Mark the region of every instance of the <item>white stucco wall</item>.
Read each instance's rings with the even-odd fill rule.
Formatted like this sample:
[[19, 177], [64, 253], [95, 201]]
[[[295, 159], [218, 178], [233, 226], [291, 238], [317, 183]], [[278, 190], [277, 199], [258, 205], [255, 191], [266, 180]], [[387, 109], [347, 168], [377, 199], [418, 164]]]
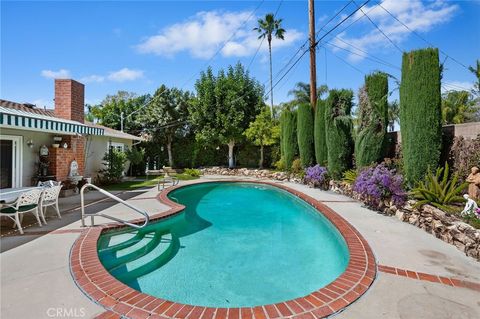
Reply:
[[[36, 165], [39, 159], [39, 149], [42, 145], [51, 146], [54, 136], [60, 136], [64, 134], [45, 133], [41, 131], [25, 130], [6, 128], [0, 128], [0, 135], [23, 136], [23, 144], [22, 148], [23, 152], [23, 163], [22, 186], [32, 186], [32, 177], [37, 174]], [[85, 177], [96, 177], [99, 169], [103, 168], [102, 159], [108, 147], [110, 141], [123, 144], [130, 148], [132, 147], [132, 142], [133, 141], [105, 136], [89, 136], [85, 144], [85, 152], [86, 156], [85, 161]], [[34, 144], [33, 148], [27, 147], [27, 141], [32, 140]], [[127, 163], [125, 169], [127, 171], [130, 163]]]
[[[85, 146], [86, 150], [85, 167], [85, 176], [88, 177], [96, 178], [100, 169], [104, 168], [103, 162], [103, 158], [108, 149], [110, 142], [115, 143], [121, 143], [131, 149], [132, 145], [132, 141], [123, 139], [116, 138], [105, 136], [96, 136], [87, 140]], [[129, 166], [128, 161], [125, 166], [125, 171], [127, 171]]]
[[[53, 138], [54, 134], [47, 133], [39, 131], [20, 130], [14, 129], [4, 128], [0, 128], [0, 135], [4, 135], [23, 136], [23, 148], [22, 146], [23, 154], [23, 167], [22, 186], [31, 186], [32, 181], [32, 177], [36, 175], [37, 171], [36, 163], [39, 161], [39, 150], [42, 145], [50, 146], [53, 142]], [[27, 141], [32, 140], [35, 145], [31, 148], [27, 146]]]

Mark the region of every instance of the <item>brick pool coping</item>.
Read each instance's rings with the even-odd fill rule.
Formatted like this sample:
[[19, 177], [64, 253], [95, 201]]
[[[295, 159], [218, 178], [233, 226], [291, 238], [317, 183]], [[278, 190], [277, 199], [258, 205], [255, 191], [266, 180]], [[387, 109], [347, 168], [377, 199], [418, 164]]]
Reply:
[[[304, 200], [322, 214], [334, 225], [344, 238], [349, 249], [350, 259], [346, 269], [339, 277], [329, 284], [305, 296], [279, 303], [253, 307], [235, 308], [219, 308], [188, 305], [174, 302], [151, 296], [133, 289], [114, 278], [103, 266], [99, 259], [97, 251], [97, 241], [102, 232], [126, 226], [114, 223], [88, 228], [83, 231], [72, 247], [70, 255], [70, 267], [73, 278], [79, 288], [91, 299], [113, 313], [130, 318], [141, 319], [150, 318], [227, 319], [253, 318], [257, 319], [278, 318], [323, 318], [340, 311], [364, 294], [373, 282], [376, 276], [376, 262], [372, 251], [365, 239], [354, 227], [330, 208], [306, 194], [283, 185], [264, 181], [240, 180], [223, 180], [220, 182], [241, 182], [263, 184], [274, 186], [289, 192]], [[167, 196], [171, 191], [189, 185], [181, 185], [166, 189], [157, 196], [158, 200], [171, 207], [168, 211], [151, 215], [150, 220], [158, 220], [178, 214], [184, 210], [184, 206], [170, 200]], [[144, 219], [134, 219], [133, 223], [142, 223]], [[204, 181], [206, 183], [220, 181]]]

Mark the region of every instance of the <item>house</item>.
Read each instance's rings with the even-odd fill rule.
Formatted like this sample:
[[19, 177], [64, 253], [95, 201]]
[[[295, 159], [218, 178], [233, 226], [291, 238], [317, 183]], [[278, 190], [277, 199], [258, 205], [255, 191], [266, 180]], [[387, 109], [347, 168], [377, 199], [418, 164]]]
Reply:
[[78, 175], [95, 178], [103, 165], [103, 158], [106, 152], [112, 147], [125, 150], [142, 141], [142, 138], [96, 124], [84, 121], [84, 85], [74, 80], [68, 79], [55, 79], [55, 109], [38, 108], [31, 104], [13, 102], [0, 99], [0, 188], [21, 187], [36, 184], [38, 180], [53, 179], [60, 181], [68, 180], [72, 162], [78, 164]]

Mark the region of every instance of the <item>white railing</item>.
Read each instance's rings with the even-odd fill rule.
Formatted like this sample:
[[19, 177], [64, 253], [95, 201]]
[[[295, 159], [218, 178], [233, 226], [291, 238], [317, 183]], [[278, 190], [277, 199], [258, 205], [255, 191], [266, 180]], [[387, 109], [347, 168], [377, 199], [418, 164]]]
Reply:
[[[89, 216], [91, 217], [91, 226], [94, 226], [94, 217], [99, 216], [113, 220], [137, 229], [145, 227], [149, 222], [149, 218], [148, 214], [144, 211], [138, 208], [116, 196], [105, 190], [93, 184], [87, 183], [82, 187], [80, 191], [81, 201], [81, 212], [82, 226], [85, 227], [85, 218]], [[91, 188], [95, 189], [104, 195], [128, 207], [138, 213], [144, 216], [145, 220], [143, 224], [141, 225], [134, 224], [124, 220], [108, 215], [99, 212], [95, 213], [85, 214], [84, 195], [84, 190], [87, 188]]]

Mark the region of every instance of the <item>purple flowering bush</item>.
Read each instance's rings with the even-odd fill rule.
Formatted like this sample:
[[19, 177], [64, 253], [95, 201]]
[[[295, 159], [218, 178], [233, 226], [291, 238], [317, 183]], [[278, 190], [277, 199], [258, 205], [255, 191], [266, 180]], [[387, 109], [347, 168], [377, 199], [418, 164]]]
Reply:
[[309, 184], [315, 187], [328, 188], [328, 184], [329, 180], [328, 172], [326, 167], [323, 167], [317, 164], [317, 165], [309, 167], [305, 169], [305, 174], [304, 179], [305, 183]]
[[396, 174], [396, 170], [387, 168], [384, 164], [379, 164], [379, 165], [362, 170], [357, 177], [353, 185], [353, 190], [361, 196], [361, 199], [371, 206], [378, 206], [383, 200], [392, 200], [395, 205], [401, 205], [405, 202], [407, 195], [403, 188], [403, 176]]

